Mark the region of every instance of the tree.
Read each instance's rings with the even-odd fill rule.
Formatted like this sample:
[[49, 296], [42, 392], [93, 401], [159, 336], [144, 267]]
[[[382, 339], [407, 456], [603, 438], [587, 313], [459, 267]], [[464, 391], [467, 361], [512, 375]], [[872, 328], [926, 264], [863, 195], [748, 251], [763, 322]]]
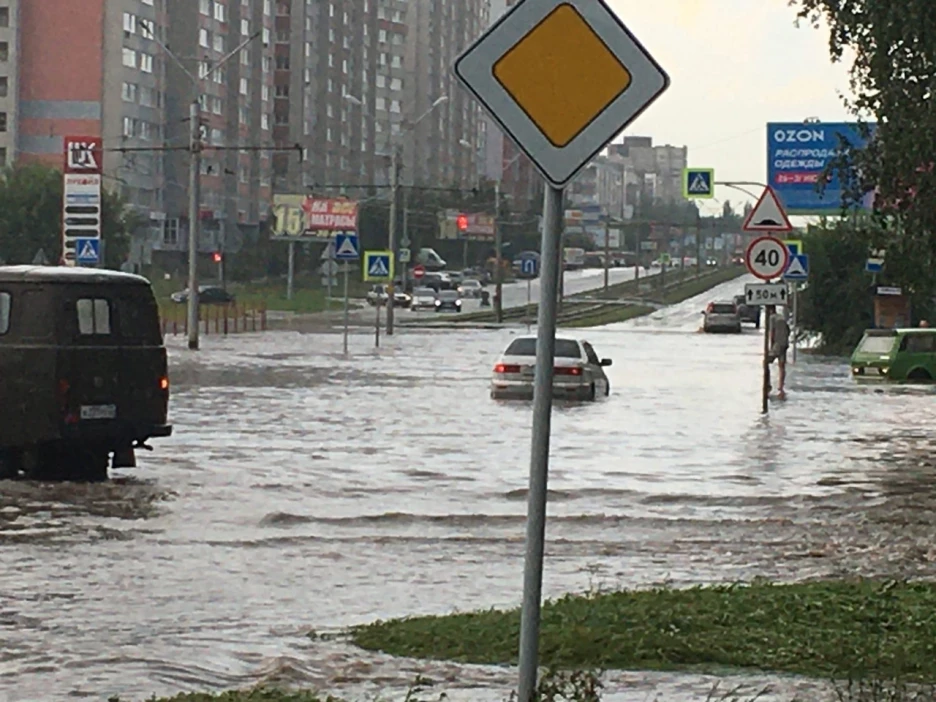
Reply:
[[[858, 151], [844, 144], [842, 157], [833, 164], [847, 186], [848, 200], [855, 201], [875, 189], [874, 215], [878, 226], [873, 244], [888, 249], [886, 269], [896, 283], [920, 287], [931, 284], [930, 276], [912, 279], [920, 270], [931, 271], [936, 251], [936, 210], [931, 204], [936, 193], [936, 67], [936, 4], [928, 0], [790, 0], [798, 9], [798, 18], [811, 20], [814, 26], [824, 20], [830, 27], [829, 52], [833, 61], [842, 61], [848, 51], [854, 55], [850, 70], [852, 96], [845, 101], [870, 139], [867, 147]], [[910, 255], [923, 265], [900, 266], [894, 261]], [[876, 122], [873, 137], [866, 123]]]
[[[59, 170], [40, 164], [24, 164], [5, 169], [0, 175], [0, 256], [8, 264], [31, 263], [41, 249], [50, 262], [57, 262], [61, 254], [61, 241], [63, 202], [63, 178]], [[128, 208], [120, 194], [104, 190], [102, 194], [102, 210], [101, 214], [102, 236], [105, 243], [105, 266], [115, 268], [125, 261], [129, 250], [130, 233], [143, 222], [140, 216]]]

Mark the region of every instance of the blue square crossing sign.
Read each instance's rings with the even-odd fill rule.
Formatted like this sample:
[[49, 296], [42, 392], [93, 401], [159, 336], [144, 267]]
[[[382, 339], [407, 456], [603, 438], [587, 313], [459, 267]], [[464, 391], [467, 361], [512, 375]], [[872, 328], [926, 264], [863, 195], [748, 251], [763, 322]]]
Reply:
[[683, 172], [683, 194], [685, 198], [709, 199], [714, 197], [714, 169], [686, 168]]

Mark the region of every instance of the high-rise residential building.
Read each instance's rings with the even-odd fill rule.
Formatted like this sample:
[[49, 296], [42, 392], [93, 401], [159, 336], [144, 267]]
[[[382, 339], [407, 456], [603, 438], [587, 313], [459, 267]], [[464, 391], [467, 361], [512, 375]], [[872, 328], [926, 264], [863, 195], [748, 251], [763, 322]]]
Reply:
[[401, 3], [397, 0], [394, 4], [405, 7], [408, 30], [405, 59], [405, 76], [406, 86], [403, 110], [407, 117], [407, 128], [403, 136], [403, 182], [441, 186], [474, 187], [484, 173], [486, 125], [477, 102], [467, 91], [460, 87], [452, 74], [452, 66], [459, 54], [488, 27], [490, 14], [490, 0], [411, 0]]
[[[198, 247], [203, 253], [215, 250], [237, 251], [244, 236], [251, 237], [267, 217], [272, 196], [274, 70], [280, 58], [274, 56], [272, 0], [165, 0], [169, 20], [165, 42], [178, 60], [166, 58], [166, 145], [183, 148], [190, 141], [190, 106], [197, 95], [200, 103], [201, 137], [207, 148], [202, 152], [200, 214], [201, 236]], [[167, 152], [165, 174], [166, 227], [159, 249], [181, 251], [187, 248], [190, 154], [183, 149]]]
[[[486, 143], [484, 173], [489, 180], [501, 181], [501, 190], [513, 211], [523, 213], [538, 209], [542, 206], [543, 188], [543, 179], [531, 162], [500, 129], [490, 117], [483, 115], [482, 120]], [[490, 0], [489, 17], [490, 24], [496, 21], [518, 0]]]
[[[345, 186], [388, 182], [390, 141], [400, 136], [405, 115], [404, 90], [404, 54], [407, 43], [406, 0], [362, 0], [353, 3], [336, 0], [278, 0], [276, 23], [277, 58], [275, 139], [279, 146], [302, 145], [306, 154], [301, 163], [291, 156], [276, 155], [276, 192], [319, 192], [336, 194]], [[352, 189], [347, 194], [359, 195], [361, 191]]]
[[19, 23], [18, 14], [20, 0], [1, 0], [0, 5], [0, 169], [14, 160], [16, 151], [18, 119], [18, 76], [16, 68], [18, 64], [19, 39], [17, 29]]
[[39, 161], [61, 167], [64, 136], [100, 136], [104, 143], [104, 187], [120, 191], [145, 216], [158, 222], [162, 212], [162, 154], [157, 151], [120, 152], [115, 149], [159, 147], [163, 140], [164, 116], [163, 110], [164, 64], [158, 44], [151, 37], [162, 35], [167, 16], [155, 5], [156, 0], [86, 0], [80, 3], [61, 0], [0, 0], [0, 20], [9, 16], [9, 28], [0, 29], [8, 38], [0, 47], [0, 58], [8, 59], [6, 127], [15, 134], [14, 140], [7, 140], [7, 154], [28, 161]]

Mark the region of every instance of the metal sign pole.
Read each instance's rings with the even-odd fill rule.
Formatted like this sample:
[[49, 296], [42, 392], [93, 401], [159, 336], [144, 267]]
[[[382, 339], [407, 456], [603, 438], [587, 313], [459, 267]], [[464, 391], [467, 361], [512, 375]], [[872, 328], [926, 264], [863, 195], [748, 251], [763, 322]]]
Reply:
[[380, 309], [382, 304], [378, 296], [375, 305], [376, 312], [375, 331], [375, 348], [379, 348], [380, 340], [380, 332], [381, 320]]
[[538, 325], [533, 407], [533, 418], [523, 597], [522, 601], [519, 658], [519, 702], [531, 702], [537, 685], [538, 651], [546, 517], [548, 469], [556, 324], [557, 320], [559, 279], [561, 274], [561, 233], [563, 213], [563, 190], [548, 185], [545, 193], [540, 275], [541, 292], [538, 313]]
[[[343, 317], [344, 326], [343, 335], [343, 351], [346, 358], [349, 354], [348, 344], [349, 328], [349, 276], [350, 264], [344, 263], [344, 281], [343, 286], [344, 290]], [[377, 326], [379, 331], [379, 321]]]
[[527, 298], [526, 313], [525, 315], [527, 323], [527, 330], [529, 334], [531, 327], [531, 285], [532, 281], [528, 278], [527, 285]]
[[792, 331], [791, 336], [792, 356], [791, 360], [794, 365], [796, 363], [797, 355], [798, 312], [798, 283], [794, 281], [791, 285], [792, 289]]
[[288, 260], [287, 283], [287, 300], [292, 300], [293, 296], [294, 284], [295, 252], [295, 242], [291, 240], [288, 244]]
[[[765, 306], [765, 313], [764, 335], [763, 352], [763, 369], [762, 392], [762, 414], [767, 414], [769, 410], [770, 372], [770, 336], [772, 324], [772, 314], [773, 306]], [[769, 284], [771, 280], [765, 281]]]

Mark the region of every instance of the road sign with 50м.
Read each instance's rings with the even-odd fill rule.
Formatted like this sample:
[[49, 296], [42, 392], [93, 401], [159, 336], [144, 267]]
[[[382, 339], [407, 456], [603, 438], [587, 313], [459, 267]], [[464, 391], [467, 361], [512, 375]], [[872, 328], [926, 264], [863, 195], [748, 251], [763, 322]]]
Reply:
[[763, 236], [755, 239], [750, 243], [746, 251], [745, 258], [746, 267], [751, 274], [763, 280], [769, 280], [781, 276], [786, 269], [789, 262], [790, 251], [783, 241], [771, 236]]

